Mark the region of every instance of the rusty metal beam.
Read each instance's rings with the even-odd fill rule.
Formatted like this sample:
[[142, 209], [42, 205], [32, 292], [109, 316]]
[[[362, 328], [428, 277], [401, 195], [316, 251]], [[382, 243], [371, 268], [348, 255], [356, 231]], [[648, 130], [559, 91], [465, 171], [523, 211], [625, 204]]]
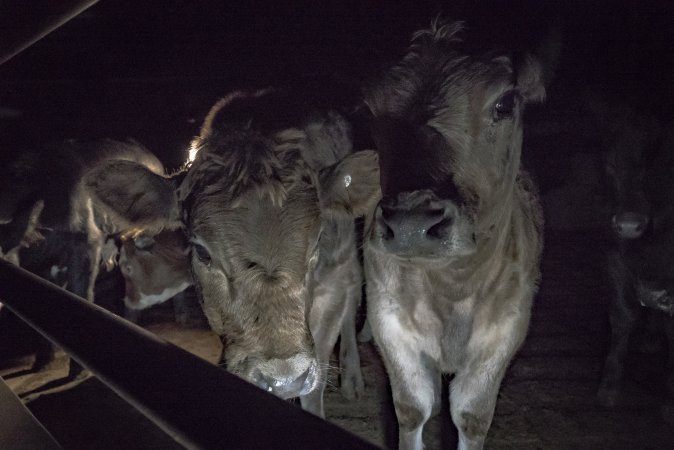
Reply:
[[152, 420], [177, 441], [189, 448], [225, 448], [370, 449], [375, 447], [344, 430], [267, 393], [231, 374], [169, 343], [147, 331], [40, 278], [5, 261], [0, 259], [0, 301], [19, 317], [70, 354], [77, 361], [96, 375], [122, 397]]
[[50, 33], [98, 2], [98, 0], [45, 0], [35, 1], [17, 0], [0, 2], [0, 62], [0, 66]]

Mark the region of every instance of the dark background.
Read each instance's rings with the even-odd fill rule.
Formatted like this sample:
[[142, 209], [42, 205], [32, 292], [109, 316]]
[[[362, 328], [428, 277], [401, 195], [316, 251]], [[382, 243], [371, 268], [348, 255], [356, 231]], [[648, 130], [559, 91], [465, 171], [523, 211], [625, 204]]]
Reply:
[[[524, 157], [526, 167], [533, 171], [543, 194], [547, 228], [541, 290], [534, 308], [530, 337], [507, 374], [489, 439], [493, 448], [647, 448], [664, 448], [672, 442], [672, 427], [662, 422], [657, 409], [664, 398], [663, 368], [667, 354], [639, 355], [632, 366], [631, 389], [639, 393], [626, 407], [610, 410], [596, 406], [595, 393], [609, 341], [607, 306], [611, 294], [604, 273], [605, 234], [587, 231], [588, 226], [602, 227], [601, 204], [598, 170], [587, 169], [600, 161], [599, 133], [586, 108], [586, 100], [592, 95], [618, 105], [629, 105], [666, 122], [673, 119], [674, 3], [605, 1], [457, 1], [310, 1], [269, 3], [260, 1], [218, 2], [211, 0], [101, 0], [98, 4], [0, 67], [0, 152], [18, 153], [26, 149], [42, 149], [65, 138], [134, 137], [160, 156], [170, 170], [179, 166], [186, 156], [186, 147], [212, 103], [232, 89], [289, 84], [327, 92], [346, 107], [358, 101], [359, 88], [385, 67], [401, 57], [413, 31], [426, 27], [437, 14], [467, 21], [466, 41], [482, 49], [496, 46], [534, 52], [553, 25], [562, 25], [562, 50], [545, 103], [526, 110]], [[113, 421], [93, 413], [116, 411], [99, 390], [69, 391], [77, 400], [69, 403], [58, 396], [31, 403], [32, 410], [58, 437], [73, 448], [91, 448]], [[392, 406], [381, 407], [370, 390], [368, 401], [344, 406], [345, 400], [332, 390], [327, 416], [348, 428], [367, 427]], [[40, 5], [53, 0], [0, 0], [0, 42], [28, 25], [30, 15], [43, 13]], [[386, 378], [372, 348], [363, 367], [380, 367], [379, 379]], [[91, 430], [92, 440], [78, 447], [72, 443]], [[79, 427], [83, 420], [71, 417], [76, 411], [97, 424]], [[155, 436], [122, 428], [119, 436]], [[118, 416], [137, 422], [124, 403]], [[83, 398], [96, 406], [82, 406]]]
[[[437, 14], [468, 22], [467, 39], [486, 48], [496, 45], [523, 50], [535, 50], [553, 23], [563, 24], [563, 49], [547, 106], [530, 114], [555, 114], [555, 99], [580, 98], [590, 91], [601, 91], [626, 101], [637, 101], [665, 115], [671, 113], [672, 85], [672, 4], [667, 2], [588, 2], [408, 1], [404, 2], [362, 1], [231, 2], [207, 0], [104, 0], [0, 67], [0, 106], [16, 114], [0, 119], [0, 151], [17, 151], [23, 147], [37, 148], [63, 138], [102, 137], [133, 137], [161, 156], [170, 168], [178, 166], [184, 157], [184, 148], [210, 106], [221, 96], [233, 88], [296, 84], [329, 91], [344, 102], [356, 102], [360, 85], [402, 55], [413, 31], [427, 26]], [[0, 2], [0, 39], [25, 25], [24, 15], [40, 14], [42, 1]]]

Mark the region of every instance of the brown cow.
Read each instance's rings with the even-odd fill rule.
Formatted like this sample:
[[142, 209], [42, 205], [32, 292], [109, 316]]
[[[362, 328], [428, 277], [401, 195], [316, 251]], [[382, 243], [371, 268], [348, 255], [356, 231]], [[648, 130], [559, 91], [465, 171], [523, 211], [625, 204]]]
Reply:
[[459, 449], [481, 448], [491, 423], [500, 384], [507, 366], [526, 336], [532, 301], [539, 278], [542, 218], [536, 193], [528, 176], [520, 169], [523, 105], [544, 98], [539, 65], [533, 58], [526, 58], [517, 67], [508, 56], [490, 54], [473, 57], [457, 50], [461, 23], [433, 23], [431, 28], [415, 33], [408, 55], [367, 91], [366, 100], [374, 115], [372, 128], [381, 166], [382, 201], [369, 217], [364, 249], [367, 286], [368, 318], [389, 374], [399, 426], [400, 449], [421, 449], [423, 424], [439, 409], [442, 374], [455, 374], [450, 385], [451, 416], [459, 432]]
[[[300, 396], [304, 408], [322, 416], [322, 391], [329, 354], [324, 349], [332, 349], [349, 306], [347, 296], [321, 295], [316, 291], [314, 270], [327, 255], [319, 255], [319, 235], [338, 231], [325, 226], [325, 220], [349, 221], [368, 210], [379, 195], [377, 158], [375, 152], [365, 151], [347, 155], [352, 150], [348, 123], [337, 113], [307, 107], [302, 98], [282, 92], [263, 91], [254, 93], [237, 92], [218, 102], [208, 115], [196, 142], [199, 152], [186, 173], [170, 178], [158, 176], [135, 164], [123, 163], [103, 165], [88, 178], [89, 187], [101, 203], [134, 226], [156, 228], [185, 228], [191, 247], [192, 274], [211, 328], [221, 336], [225, 345], [223, 360], [230, 371], [283, 398]], [[325, 155], [333, 155], [335, 163], [322, 168]]]
[[154, 235], [135, 230], [122, 234], [119, 255], [119, 267], [125, 283], [125, 295], [123, 299], [126, 319], [136, 322], [140, 319], [140, 311], [173, 299], [176, 322], [184, 325], [188, 323], [190, 315], [183, 293], [192, 283], [189, 249], [189, 245], [182, 232], [166, 230]]
[[[106, 139], [89, 141], [68, 140], [53, 148], [46, 148], [42, 151], [31, 150], [9, 154], [0, 154], [0, 165], [3, 169], [3, 175], [0, 179], [0, 256], [93, 302], [95, 281], [101, 265], [113, 256], [105, 253], [110, 247], [105, 244], [107, 236], [122, 231], [119, 223], [94, 206], [88, 192], [83, 186], [82, 177], [91, 168], [104, 161], [128, 161], [142, 166], [154, 173], [164, 173], [164, 166], [151, 152], [135, 141], [118, 141]], [[34, 368], [38, 369], [54, 360], [54, 352], [50, 345], [38, 352]], [[71, 364], [71, 368], [79, 372], [80, 366]]]
[[[189, 245], [182, 232], [165, 230], [154, 236], [135, 230], [121, 236], [121, 249], [119, 253], [119, 266], [125, 282], [125, 318], [138, 323], [142, 310], [172, 299], [176, 322], [184, 325], [189, 323], [192, 314], [184, 290], [193, 284], [191, 273], [191, 259], [189, 255]], [[324, 227], [331, 227], [323, 232], [319, 245], [319, 262], [312, 275], [312, 295], [315, 304], [344, 305], [343, 309], [336, 312], [343, 315], [340, 331], [323, 326], [323, 333], [338, 333], [341, 337], [340, 350], [341, 386], [343, 394], [352, 400], [364, 390], [355, 333], [356, 325], [355, 321], [362, 290], [362, 268], [358, 256], [353, 220], [325, 220]], [[314, 336], [315, 341], [330, 347], [319, 350], [322, 354], [330, 355], [336, 337]], [[324, 312], [315, 307], [311, 312], [316, 317], [312, 320], [319, 320]], [[339, 320], [330, 322], [339, 325]]]

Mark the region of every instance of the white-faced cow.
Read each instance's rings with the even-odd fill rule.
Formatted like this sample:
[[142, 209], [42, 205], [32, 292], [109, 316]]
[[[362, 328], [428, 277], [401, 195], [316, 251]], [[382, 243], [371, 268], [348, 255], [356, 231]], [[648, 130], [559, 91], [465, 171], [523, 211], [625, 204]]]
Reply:
[[[58, 147], [40, 152], [29, 151], [14, 155], [4, 155], [2, 163], [4, 174], [0, 181], [0, 246], [5, 258], [44, 278], [49, 280], [86, 299], [93, 301], [94, 283], [102, 261], [111, 259], [112, 255], [104, 255], [106, 237], [121, 230], [113, 220], [103, 211], [96, 209], [82, 183], [82, 177], [88, 170], [104, 161], [117, 160], [131, 161], [142, 165], [155, 173], [164, 173], [163, 166], [155, 156], [136, 142], [122, 142], [110, 140], [84, 142], [78, 141], [67, 141]], [[53, 350], [38, 353], [35, 367], [49, 363], [53, 356]]]
[[542, 100], [544, 93], [539, 64], [530, 56], [515, 64], [510, 57], [492, 54], [475, 57], [459, 51], [461, 23], [442, 24], [437, 21], [428, 29], [415, 33], [409, 53], [366, 92], [366, 101], [374, 115], [372, 127], [380, 162], [382, 198], [369, 220], [364, 249], [369, 321], [390, 378], [399, 428], [400, 449], [422, 449], [422, 427], [439, 408], [442, 374], [455, 374], [450, 384], [451, 417], [459, 431], [459, 449], [481, 448], [492, 420], [499, 387], [508, 364], [525, 337], [539, 277], [542, 218], [537, 195], [527, 174], [519, 167], [522, 141], [522, 114], [525, 103]]
[[663, 406], [663, 419], [674, 422], [674, 300], [674, 265], [671, 258], [674, 253], [674, 123], [666, 127], [658, 118], [639, 112], [635, 108], [595, 102], [594, 107], [602, 133], [607, 173], [610, 185], [612, 213], [609, 222], [615, 240], [608, 252], [608, 272], [614, 292], [609, 310], [611, 341], [598, 393], [600, 404], [614, 407], [619, 401], [631, 339], [638, 324], [649, 318], [657, 331], [664, 331], [669, 345], [668, 378], [667, 383], [668, 397]]
[[189, 322], [190, 312], [185, 295], [185, 290], [192, 285], [191, 262], [189, 245], [181, 230], [165, 230], [153, 235], [139, 230], [132, 230], [120, 236], [119, 267], [125, 283], [125, 295], [123, 299], [126, 318], [134, 322], [140, 319], [140, 311], [173, 299], [176, 322], [184, 325]]
[[[100, 201], [132, 225], [173, 228], [184, 227], [191, 245], [191, 262], [194, 281], [211, 328], [221, 336], [224, 344], [223, 360], [228, 370], [283, 398], [300, 396], [304, 409], [323, 415], [322, 396], [328, 359], [349, 306], [344, 284], [328, 287], [322, 284], [320, 266], [349, 260], [344, 254], [318, 254], [322, 247], [339, 245], [342, 220], [347, 220], [353, 227], [353, 217], [364, 213], [379, 196], [377, 156], [372, 150], [350, 154], [349, 126], [339, 114], [308, 108], [302, 98], [279, 91], [262, 91], [253, 93], [234, 93], [217, 103], [208, 114], [194, 146], [199, 149], [196, 158], [185, 174], [171, 178], [158, 176], [135, 164], [121, 162], [103, 166], [89, 178], [88, 184]], [[325, 155], [332, 155], [336, 164], [326, 165]]]

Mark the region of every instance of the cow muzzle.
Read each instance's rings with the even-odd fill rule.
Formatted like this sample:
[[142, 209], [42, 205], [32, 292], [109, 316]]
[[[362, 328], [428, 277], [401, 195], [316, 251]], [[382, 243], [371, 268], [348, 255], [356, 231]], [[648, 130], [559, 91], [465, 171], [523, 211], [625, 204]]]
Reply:
[[401, 193], [395, 201], [384, 199], [377, 208], [375, 219], [375, 231], [385, 250], [398, 256], [406, 258], [420, 257], [431, 258], [468, 255], [475, 251], [475, 243], [472, 222], [462, 213], [455, 201], [436, 199], [423, 192]]
[[286, 359], [272, 359], [264, 361], [260, 361], [256, 364], [249, 378], [251, 382], [262, 389], [279, 397], [285, 399], [306, 395], [313, 391], [318, 386], [319, 378], [319, 369], [316, 359], [306, 354], [298, 354]]
[[617, 236], [622, 239], [638, 239], [643, 235], [649, 223], [649, 217], [641, 213], [628, 211], [616, 214], [612, 217], [612, 227]]

